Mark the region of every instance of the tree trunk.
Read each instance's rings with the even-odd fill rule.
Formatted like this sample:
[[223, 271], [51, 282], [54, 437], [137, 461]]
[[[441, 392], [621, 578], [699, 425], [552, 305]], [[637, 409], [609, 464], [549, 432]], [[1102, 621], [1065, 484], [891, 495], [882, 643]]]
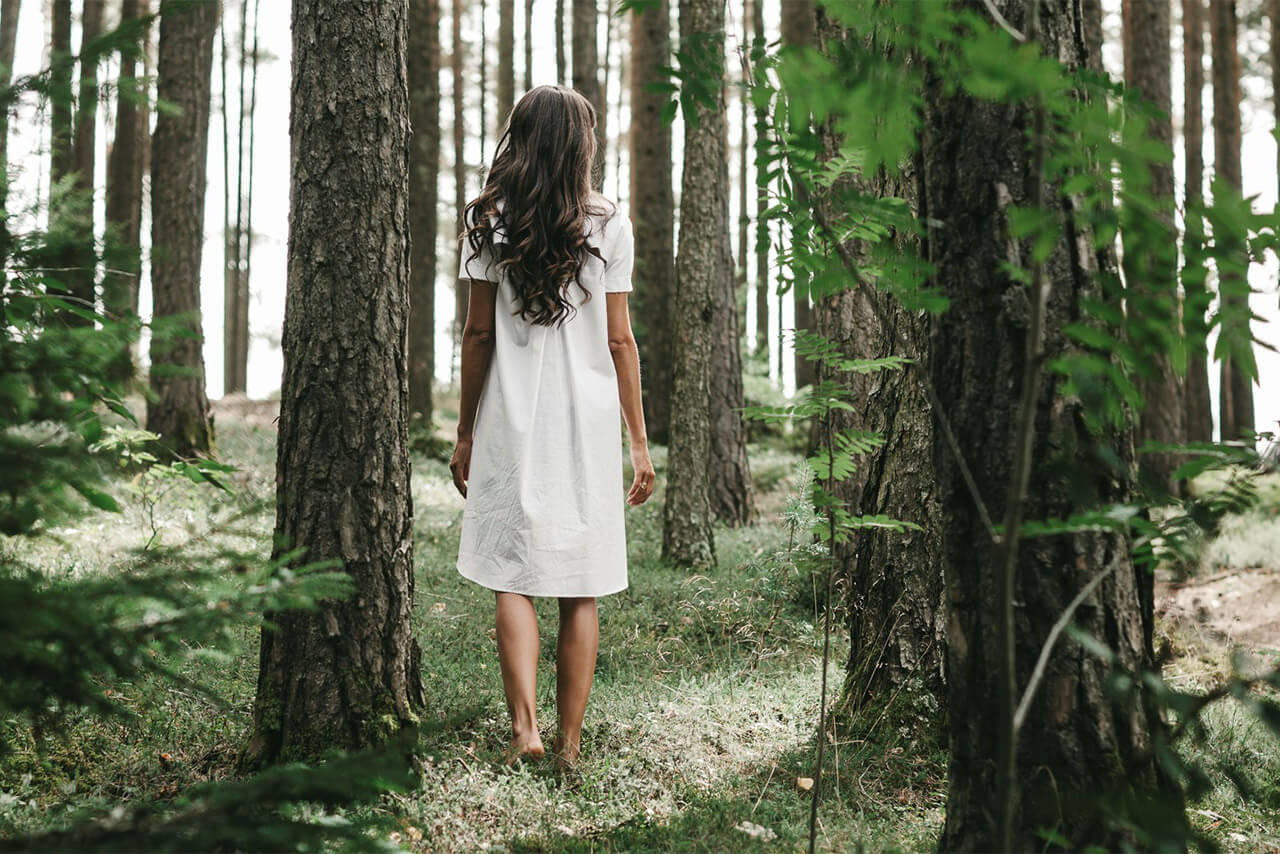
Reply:
[[[142, 197], [145, 143], [149, 130], [145, 123], [146, 111], [138, 106], [137, 99], [147, 95], [145, 82], [137, 79], [137, 56], [146, 49], [149, 28], [140, 34], [140, 42], [121, 49], [114, 139], [108, 156], [105, 201], [105, 216], [108, 232], [114, 236], [109, 242], [103, 285], [103, 303], [106, 314], [125, 320], [137, 317], [141, 263], [141, 241]], [[147, 14], [146, 6], [138, 0], [122, 0], [121, 22], [137, 19]], [[120, 355], [115, 376], [121, 379], [132, 377], [135, 371], [131, 350], [127, 347]]]
[[[756, 270], [756, 330], [757, 350], [764, 355], [767, 373], [770, 347], [769, 334], [769, 312], [770, 292], [769, 253], [770, 239], [765, 215], [769, 205], [768, 180], [765, 170], [758, 170], [756, 177], [756, 234], [755, 238]], [[753, 40], [752, 50], [753, 68], [758, 69], [757, 61], [763, 60], [766, 45], [763, 10], [764, 0], [750, 0]], [[755, 109], [755, 145], [757, 154], [766, 146], [770, 129], [767, 108], [762, 106]]]
[[[93, 199], [95, 176], [97, 140], [98, 67], [101, 55], [91, 43], [102, 34], [103, 0], [83, 0], [81, 21], [80, 75], [77, 99], [72, 154], [75, 189], [85, 202], [84, 219], [78, 227], [70, 257], [70, 269], [66, 274], [68, 291], [90, 309], [94, 308], [96, 293], [95, 206]], [[68, 318], [70, 322], [89, 323], [82, 318]]]
[[556, 79], [558, 84], [563, 85], [567, 82], [567, 61], [564, 35], [565, 31], [565, 0], [556, 0], [554, 16], [556, 62]]
[[514, 92], [515, 88], [514, 63], [515, 50], [514, 37], [514, 0], [499, 0], [499, 56], [497, 94], [497, 119], [499, 126], [499, 133], [507, 120], [514, 104]]
[[[737, 175], [738, 203], [737, 220], [738, 228], [737, 235], [735, 279], [738, 287], [745, 291], [748, 281], [748, 243], [750, 231], [750, 221], [748, 201], [748, 187], [751, 141], [748, 121], [750, 95], [747, 65], [740, 63], [741, 75], [741, 86], [738, 92], [739, 120], [739, 137]], [[751, 0], [744, 0], [742, 22], [742, 50], [750, 43], [750, 10]]]
[[157, 74], [158, 98], [177, 106], [181, 112], [160, 112], [154, 133], [151, 189], [153, 328], [150, 350], [150, 383], [153, 394], [147, 405], [147, 429], [159, 435], [180, 456], [208, 452], [212, 442], [212, 420], [206, 392], [200, 305], [200, 276], [204, 234], [204, 213], [213, 44], [220, 16], [219, 3], [186, 3], [179, 0], [164, 0], [161, 6], [160, 45]]
[[[813, 0], [781, 0], [781, 37], [783, 45], [799, 47], [814, 44], [816, 23]], [[803, 271], [793, 270], [794, 329], [798, 333], [815, 329], [810, 300], [808, 277]], [[810, 385], [815, 381], [815, 367], [811, 362], [796, 352], [794, 359], [796, 389]], [[797, 190], [803, 199], [804, 189]]]
[[[1234, 0], [1210, 0], [1210, 18], [1214, 101], [1213, 118], [1215, 145], [1215, 179], [1238, 196], [1241, 192], [1241, 94], [1236, 5]], [[1238, 368], [1228, 354], [1221, 361], [1220, 388], [1220, 423], [1222, 440], [1235, 440], [1254, 430], [1254, 411], [1251, 378]], [[1230, 291], [1242, 289], [1244, 282], [1220, 280], [1219, 299], [1237, 313], [1246, 311], [1243, 297]], [[1237, 327], [1220, 326], [1220, 333], [1237, 335], [1245, 339], [1238, 346], [1251, 346], [1249, 326], [1247, 319]], [[1246, 252], [1243, 246], [1221, 247], [1220, 251]]]
[[479, 50], [479, 89], [478, 93], [480, 121], [479, 126], [481, 182], [483, 187], [485, 171], [489, 164], [486, 148], [487, 143], [488, 123], [487, 109], [488, 101], [488, 59], [489, 55], [487, 33], [487, 0], [480, 0], [479, 7], [479, 27], [480, 31]]
[[631, 29], [631, 117], [630, 204], [636, 238], [635, 290], [632, 296], [635, 330], [644, 372], [644, 402], [650, 436], [656, 444], [668, 443], [673, 362], [671, 308], [675, 290], [674, 245], [674, 207], [672, 177], [672, 127], [661, 119], [668, 97], [649, 88], [664, 78], [659, 71], [671, 62], [669, 6], [667, 0], [661, 0], [654, 6], [635, 11]]
[[74, 59], [71, 52], [72, 16], [72, 0], [53, 0], [51, 25], [50, 96], [51, 146], [50, 183], [53, 187], [74, 169], [73, 128], [73, 97], [72, 82]]
[[[832, 412], [831, 432], [835, 437], [853, 430], [880, 433], [886, 444], [858, 460], [852, 477], [834, 483], [832, 489], [840, 505], [855, 515], [878, 515], [918, 525], [921, 530], [893, 531], [869, 527], [833, 547], [847, 591], [850, 649], [841, 706], [849, 716], [869, 707], [884, 709], [895, 697], [908, 714], [891, 713], [891, 726], [904, 722], [915, 729], [921, 697], [932, 698], [935, 708], [945, 703], [941, 515], [932, 451], [935, 438], [934, 414], [919, 378], [903, 370], [868, 374], [836, 372], [819, 364], [815, 379], [849, 389], [851, 409]], [[934, 323], [926, 311], [907, 311], [897, 300], [882, 292], [875, 295], [890, 326], [882, 325], [864, 290], [849, 289], [815, 302], [816, 331], [835, 344], [846, 359], [874, 359], [898, 355], [914, 360], [923, 373], [932, 370], [931, 331]], [[865, 195], [905, 200], [921, 221], [929, 214], [920, 208], [915, 163], [905, 163], [894, 176], [883, 171], [857, 179], [857, 191]], [[816, 19], [822, 52], [839, 57], [839, 45], [853, 36], [819, 9]], [[831, 121], [820, 128], [825, 159], [838, 157], [842, 143]], [[889, 236], [906, 255], [916, 255], [922, 248], [912, 233]], [[865, 257], [867, 247], [853, 240], [848, 247], [854, 258]], [[827, 212], [829, 192], [814, 201]], [[829, 440], [822, 430], [823, 449]]]
[[[993, 517], [1001, 519], [1012, 468], [1013, 431], [1026, 351], [1027, 286], [1001, 269], [1009, 260], [1030, 267], [1029, 246], [1008, 241], [1007, 206], [1030, 204], [1036, 181], [1025, 129], [1032, 127], [1031, 107], [977, 101], [932, 74], [926, 83], [919, 202], [943, 226], [930, 228], [927, 237], [936, 286], [951, 303], [935, 325], [932, 376], [943, 407]], [[1107, 797], [1118, 809], [1129, 792], [1149, 793], [1162, 782], [1152, 747], [1162, 725], [1158, 710], [1141, 691], [1117, 706], [1106, 688], [1112, 665], [1076, 644], [1059, 642], [1026, 719], [1016, 755], [1021, 791], [1013, 822], [1013, 849], [1038, 851], [1045, 844], [1037, 832], [1048, 828], [1066, 837], [1065, 847], [1116, 849], [1121, 839], [1097, 801]], [[996, 762], [1001, 704], [992, 682], [1003, 652], [997, 641], [997, 556], [947, 446], [935, 440], [948, 608], [949, 790], [942, 850], [999, 850]], [[1137, 674], [1154, 666], [1137, 578], [1126, 537], [1108, 532], [1089, 531], [1028, 541], [1019, 552], [1013, 595], [1017, 685], [1024, 685], [1052, 623], [1083, 586], [1105, 569], [1112, 568], [1074, 622], [1114, 652], [1116, 668]], [[1090, 434], [1077, 399], [1064, 393], [1064, 378], [1046, 371], [1035, 406], [1031, 480], [1025, 519], [1064, 519], [1080, 511], [1127, 501], [1130, 493], [1103, 458], [1134, 462], [1132, 438]], [[1051, 186], [1044, 191], [1052, 206], [1063, 206], [1062, 233], [1045, 267], [1050, 296], [1045, 318], [1046, 360], [1050, 363], [1072, 346], [1060, 330], [1077, 316], [1081, 298], [1097, 296], [1097, 255], [1075, 251], [1095, 241], [1070, 211], [1071, 201]], [[1079, 42], [1078, 6], [1041, 5], [1043, 52], [1071, 64], [1091, 52]], [[1028, 28], [1027, 5], [1015, 0], [996, 0], [999, 11], [1024, 33]]]
[[340, 560], [356, 591], [350, 600], [320, 602], [317, 610], [266, 615], [277, 628], [263, 629], [253, 735], [246, 751], [247, 764], [316, 756], [329, 748], [353, 749], [373, 745], [416, 723], [423, 703], [418, 648], [409, 625], [414, 593], [408, 439], [409, 195], [410, 109], [406, 70], [409, 0], [371, 0], [355, 10], [345, 0], [296, 0], [293, 10], [291, 201], [287, 301], [282, 343], [284, 358], [277, 461], [276, 557], [293, 548], [305, 548], [304, 561]]
[[440, 165], [439, 80], [440, 52], [439, 25], [439, 0], [410, 0], [411, 10], [408, 68], [412, 129], [410, 156], [411, 193], [409, 206], [411, 242], [410, 265], [409, 370], [409, 412], [430, 425], [433, 415], [431, 394], [434, 376], [434, 312], [437, 265], [437, 231], [438, 174]]
[[[451, 10], [451, 77], [453, 112], [453, 124], [455, 221], [454, 234], [460, 236], [462, 229], [462, 215], [467, 201], [466, 184], [465, 130], [466, 125], [464, 93], [465, 81], [463, 68], [464, 48], [461, 33], [461, 23], [464, 12], [464, 0], [453, 0]], [[455, 314], [452, 332], [453, 342], [450, 372], [453, 377], [469, 300], [465, 280], [454, 276]], [[458, 253], [451, 275], [461, 268], [463, 250], [460, 240], [455, 237], [455, 245]]]
[[[245, 195], [245, 176], [246, 166], [245, 135], [253, 117], [246, 108], [248, 103], [245, 78], [250, 59], [248, 52], [248, 1], [242, 0], [239, 7], [239, 47], [237, 101], [237, 128], [235, 161], [234, 223], [231, 219], [231, 205], [225, 212], [226, 232], [224, 274], [224, 394], [244, 393], [247, 387], [248, 331], [248, 309], [249, 297], [248, 262], [250, 235], [246, 228], [246, 210], [251, 206]], [[224, 9], [222, 53], [224, 143], [230, 144], [227, 135], [226, 22]], [[225, 174], [227, 189], [226, 196], [230, 197], [230, 174], [229, 155], [224, 154]]]
[[532, 43], [533, 33], [532, 24], [534, 0], [524, 0], [524, 42], [523, 46], [524, 56], [524, 73], [523, 84], [526, 92], [533, 88], [533, 62]]
[[[1142, 226], [1143, 234], [1121, 234], [1126, 246], [1124, 261], [1127, 300], [1133, 322], [1134, 342], [1144, 355], [1145, 369], [1135, 379], [1144, 404], [1136, 427], [1139, 446], [1148, 443], [1177, 444], [1185, 441], [1185, 404], [1164, 336], [1180, 327], [1176, 240], [1174, 224], [1174, 175], [1171, 161], [1150, 163], [1145, 176], [1134, 176], [1158, 212], [1160, 227], [1151, 222]], [[1169, 0], [1123, 0], [1124, 69], [1126, 85], [1157, 110], [1148, 127], [1149, 138], [1172, 151], [1171, 33]], [[1142, 477], [1155, 486], [1173, 494], [1179, 488], [1171, 477], [1180, 460], [1173, 454], [1141, 454], [1139, 460]]]
[[[238, 313], [238, 293], [239, 231], [233, 227], [232, 217], [233, 207], [231, 191], [232, 183], [232, 162], [230, 149], [229, 54], [226, 16], [228, 12], [224, 4], [219, 32], [219, 71], [220, 77], [223, 183], [223, 289], [224, 293], [223, 340], [223, 391], [225, 395], [241, 390], [237, 380], [236, 354], [238, 350], [235, 319]], [[240, 158], [238, 153], [235, 162], [238, 171]]]
[[[674, 359], [672, 399], [682, 402], [671, 410], [667, 489], [664, 511], [663, 557], [679, 565], [709, 565], [715, 562], [711, 517], [710, 465], [714, 419], [711, 396], [713, 346], [733, 346], [733, 341], [715, 340], [722, 330], [716, 302], [725, 277], [731, 278], [731, 255], [728, 248], [727, 191], [724, 103], [722, 99], [712, 110], [700, 103], [694, 105], [695, 115], [685, 117], [679, 249], [676, 265], [672, 352]], [[706, 38], [718, 53], [706, 62], [723, 63], [720, 51], [724, 35], [724, 0], [679, 0], [680, 41], [687, 46]]]
[[[1185, 209], [1188, 215], [1185, 222], [1184, 249], [1190, 271], [1193, 259], [1198, 257], [1204, 241], [1204, 225], [1200, 215], [1190, 215], [1203, 201], [1204, 166], [1203, 151], [1204, 122], [1203, 116], [1205, 0], [1182, 0], [1184, 77]], [[1203, 262], [1196, 262], [1194, 274], [1183, 276], [1184, 304], [1184, 327], [1189, 343], [1189, 360], [1186, 384], [1186, 408], [1185, 413], [1187, 440], [1193, 442], [1210, 442], [1213, 435], [1212, 404], [1208, 380], [1207, 322], [1206, 317], [1211, 301], [1211, 295], [1205, 283]]]
[[596, 135], [597, 147], [593, 170], [592, 187], [598, 191], [603, 187], [603, 175], [607, 142], [606, 125], [606, 107], [598, 75], [597, 31], [599, 18], [596, 0], [572, 0], [572, 86], [592, 104], [596, 113]]
[[[0, 85], [10, 86], [16, 47], [16, 39], [20, 8], [20, 0], [1, 0], [0, 5]], [[0, 110], [0, 175], [5, 179], [0, 182], [0, 210], [7, 211], [8, 181], [8, 156], [9, 110]], [[0, 218], [0, 289], [7, 281], [6, 271], [11, 243], [11, 235], [5, 218]]]

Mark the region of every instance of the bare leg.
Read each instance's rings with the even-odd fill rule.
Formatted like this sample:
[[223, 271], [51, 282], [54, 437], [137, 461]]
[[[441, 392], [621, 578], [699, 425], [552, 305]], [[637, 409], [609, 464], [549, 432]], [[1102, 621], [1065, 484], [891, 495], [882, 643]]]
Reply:
[[545, 754], [538, 730], [535, 705], [536, 675], [539, 647], [537, 619], [532, 600], [527, 596], [499, 591], [496, 595], [496, 631], [502, 679], [512, 724], [512, 740], [508, 756], [512, 759], [526, 755], [537, 757]]
[[561, 598], [559, 602], [560, 622], [557, 656], [557, 704], [559, 720], [556, 742], [553, 748], [559, 762], [570, 767], [577, 761], [580, 749], [582, 727], [595, 667], [599, 637], [596, 600], [592, 598]]

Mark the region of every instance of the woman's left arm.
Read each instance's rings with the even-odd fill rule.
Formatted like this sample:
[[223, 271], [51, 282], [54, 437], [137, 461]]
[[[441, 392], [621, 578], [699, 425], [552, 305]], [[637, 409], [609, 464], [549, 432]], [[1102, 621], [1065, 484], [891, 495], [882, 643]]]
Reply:
[[461, 381], [457, 443], [450, 466], [455, 486], [465, 499], [467, 492], [474, 426], [480, 395], [492, 358], [494, 347], [493, 335], [497, 286], [492, 282], [470, 279], [468, 310], [461, 341]]

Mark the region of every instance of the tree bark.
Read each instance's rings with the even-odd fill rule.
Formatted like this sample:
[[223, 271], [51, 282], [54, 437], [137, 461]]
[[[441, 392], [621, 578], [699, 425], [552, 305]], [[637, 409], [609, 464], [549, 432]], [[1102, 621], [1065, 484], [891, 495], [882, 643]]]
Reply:
[[515, 47], [514, 40], [514, 0], [499, 0], [499, 61], [497, 91], [497, 118], [499, 125], [499, 134], [506, 121], [514, 104], [515, 75], [514, 70]]
[[52, 0], [50, 90], [51, 152], [50, 177], [51, 186], [55, 185], [74, 169], [73, 126], [73, 113], [74, 97], [72, 87], [73, 65], [74, 59], [71, 52], [72, 16], [72, 0]]
[[[451, 78], [453, 113], [454, 185], [455, 213], [454, 233], [459, 236], [462, 231], [462, 215], [467, 201], [466, 182], [465, 130], [466, 125], [464, 96], [465, 82], [463, 64], [465, 47], [461, 36], [461, 23], [464, 12], [464, 0], [453, 0], [451, 10]], [[452, 332], [453, 342], [450, 372], [453, 377], [469, 300], [466, 281], [454, 276], [455, 313]], [[453, 269], [454, 273], [461, 268], [463, 249], [459, 239], [454, 240], [458, 252]]]
[[[1180, 329], [1176, 240], [1174, 225], [1174, 176], [1171, 162], [1152, 162], [1141, 180], [1168, 237], [1157, 237], [1155, 224], [1143, 225], [1144, 235], [1121, 234], [1128, 249], [1123, 255], [1127, 296], [1135, 326], [1136, 342], [1146, 364], [1135, 380], [1143, 401], [1137, 435], [1139, 446], [1148, 443], [1179, 444], [1186, 440], [1183, 392], [1163, 336], [1171, 329]], [[1170, 0], [1124, 0], [1122, 10], [1125, 84], [1158, 111], [1148, 124], [1149, 138], [1173, 150]], [[1174, 454], [1144, 454], [1140, 456], [1141, 475], [1153, 485], [1173, 494], [1179, 489], [1171, 477], [1180, 460]]]
[[[102, 56], [92, 43], [102, 34], [103, 0], [83, 0], [81, 21], [80, 75], [76, 105], [72, 152], [74, 187], [85, 203], [84, 218], [79, 224], [70, 258], [70, 269], [66, 274], [68, 291], [88, 308], [94, 308], [96, 297], [95, 205], [93, 200], [96, 162], [97, 138], [98, 66]], [[69, 322], [88, 324], [84, 318], [69, 318]]]
[[351, 749], [373, 745], [416, 723], [423, 702], [418, 649], [409, 625], [415, 587], [412, 566], [412, 511], [409, 487], [407, 325], [409, 313], [409, 97], [406, 74], [409, 0], [371, 0], [355, 10], [345, 0], [296, 0], [293, 11], [291, 203], [287, 299], [283, 338], [284, 365], [277, 459], [276, 556], [296, 547], [305, 549], [304, 561], [340, 560], [356, 591], [350, 600], [321, 602], [317, 611], [268, 614], [276, 629], [263, 629], [253, 735], [244, 756], [248, 764], [314, 756], [331, 747]]
[[572, 86], [593, 105], [596, 115], [596, 155], [593, 167], [592, 187], [598, 191], [603, 188], [603, 175], [607, 143], [606, 122], [606, 108], [598, 74], [599, 67], [597, 41], [599, 15], [595, 0], [572, 0]]
[[[816, 39], [816, 20], [813, 0], [781, 0], [781, 39], [783, 44], [797, 47], [813, 45]], [[793, 270], [794, 329], [797, 333], [814, 330], [814, 320], [810, 299], [808, 277], [803, 271]], [[815, 366], [797, 352], [794, 357], [796, 388], [811, 385], [815, 380]], [[804, 190], [800, 188], [799, 192], [803, 198]]]
[[[711, 394], [713, 345], [731, 346], [733, 341], [715, 340], [721, 328], [716, 302], [724, 277], [731, 277], [731, 258], [728, 241], [724, 103], [722, 97], [714, 109], [696, 103], [696, 116], [688, 116], [684, 124], [684, 158], [680, 213], [680, 233], [672, 323], [674, 367], [672, 398], [681, 402], [671, 410], [666, 501], [664, 507], [663, 558], [681, 565], [710, 565], [716, 562], [711, 524], [711, 490], [709, 481], [714, 423]], [[686, 49], [702, 40], [716, 50], [721, 64], [724, 32], [724, 0], [679, 0], [680, 38]]]
[[[756, 233], [755, 237], [756, 271], [756, 301], [757, 307], [756, 322], [757, 350], [764, 355], [767, 373], [770, 347], [769, 332], [769, 313], [770, 291], [769, 257], [770, 237], [765, 216], [769, 203], [767, 174], [762, 170], [756, 175]], [[763, 59], [766, 44], [763, 9], [764, 0], [750, 0], [753, 37], [752, 54], [753, 60]], [[767, 107], [760, 106], [755, 109], [755, 145], [758, 154], [766, 144], [770, 130]]]
[[[1240, 79], [1240, 58], [1238, 48], [1236, 4], [1231, 0], [1210, 0], [1210, 19], [1214, 100], [1213, 119], [1215, 143], [1215, 179], [1238, 196], [1241, 192], [1241, 154], [1242, 140], [1240, 107], [1242, 99]], [[1221, 436], [1223, 441], [1237, 439], [1254, 429], [1254, 412], [1251, 379], [1242, 372], [1228, 355], [1221, 360], [1219, 399]], [[1220, 301], [1240, 313], [1245, 310], [1240, 297], [1229, 293], [1232, 285], [1238, 289], [1242, 282], [1220, 281]], [[1247, 321], [1238, 329], [1232, 329], [1229, 334], [1250, 335]], [[1220, 247], [1220, 251], [1244, 252], [1244, 246]], [[1221, 325], [1219, 333], [1228, 334]]]
[[533, 64], [532, 43], [533, 35], [532, 24], [534, 4], [534, 0], [524, 0], [524, 42], [523, 46], [524, 56], [524, 70], [523, 87], [526, 92], [533, 88]]
[[[941, 530], [942, 508], [938, 501], [937, 474], [932, 463], [934, 414], [919, 378], [900, 370], [861, 374], [834, 371], [820, 363], [815, 371], [818, 382], [832, 382], [849, 391], [850, 410], [834, 410], [831, 425], [834, 437], [852, 431], [878, 432], [886, 444], [859, 459], [853, 475], [832, 485], [835, 498], [853, 515], [878, 515], [918, 525], [920, 529], [896, 532], [870, 527], [833, 547], [847, 590], [848, 624], [851, 644], [841, 705], [847, 716], [869, 707], [884, 708], [895, 698], [914, 713], [891, 718], [892, 725], [922, 717], [914, 712], [925, 695], [938, 706], [945, 704], [945, 660]], [[931, 334], [934, 322], [925, 311], [909, 311], [887, 293], [874, 294], [889, 325], [882, 324], [865, 289], [849, 289], [815, 302], [816, 332], [835, 343], [845, 358], [870, 360], [899, 355], [913, 360], [926, 373], [932, 369]], [[905, 200], [921, 221], [929, 214], [920, 207], [916, 163], [906, 162], [893, 174], [883, 171], [856, 179], [855, 190], [864, 195]], [[822, 52], [839, 57], [838, 45], [853, 36], [818, 9], [817, 34]], [[832, 121], [820, 128], [825, 158], [836, 158], [842, 142]], [[924, 249], [913, 233], [888, 236], [905, 255], [914, 256]], [[847, 247], [854, 258], [865, 258], [867, 246], [852, 240]], [[830, 208], [829, 190], [814, 200], [825, 211]], [[829, 440], [822, 430], [820, 455]]]
[[200, 302], [200, 274], [204, 235], [204, 212], [213, 43], [220, 15], [220, 4], [166, 0], [161, 5], [160, 45], [157, 75], [158, 98], [177, 106], [181, 112], [160, 112], [154, 135], [151, 170], [153, 329], [150, 350], [150, 383], [153, 394], [147, 405], [147, 429], [160, 435], [165, 443], [180, 455], [208, 452], [212, 443], [212, 419], [206, 394]]
[[[1007, 207], [1030, 203], [1037, 181], [1025, 131], [1032, 126], [1031, 107], [977, 101], [931, 73], [926, 83], [919, 201], [940, 225], [927, 232], [935, 285], [951, 303], [935, 326], [932, 381], [993, 518], [1001, 519], [1013, 465], [1011, 447], [1025, 359], [1029, 305], [1026, 286], [1001, 269], [1008, 262], [1030, 267], [1029, 246], [1008, 240]], [[1113, 703], [1106, 688], [1111, 665], [1076, 644], [1058, 643], [1027, 717], [1016, 755], [1021, 791], [1013, 822], [1013, 849], [1030, 850], [1045, 846], [1037, 832], [1048, 827], [1067, 837], [1066, 848], [1118, 848], [1121, 838], [1097, 803], [1101, 797], [1120, 809], [1130, 792], [1149, 793], [1163, 783], [1152, 748], [1162, 724], [1154, 703], [1140, 691], [1122, 703]], [[948, 610], [949, 792], [941, 850], [999, 850], [996, 764], [1001, 692], [991, 690], [994, 668], [1004, 655], [996, 636], [998, 558], [949, 450], [935, 439]], [[1077, 592], [1098, 574], [1111, 569], [1074, 622], [1116, 653], [1115, 667], [1134, 674], [1153, 667], [1148, 629], [1127, 537], [1092, 531], [1032, 540], [1019, 549], [1014, 588], [1017, 686], [1025, 685], [1049, 628]], [[1045, 372], [1035, 404], [1031, 481], [1024, 518], [1054, 519], [1128, 500], [1128, 487], [1103, 458], [1134, 462], [1132, 437], [1090, 434], [1077, 399], [1064, 393], [1062, 377]], [[1044, 268], [1050, 294], [1045, 319], [1045, 356], [1050, 363], [1073, 346], [1061, 329], [1077, 317], [1080, 300], [1098, 292], [1099, 257], [1076, 247], [1094, 245], [1094, 237], [1072, 213], [1073, 201], [1049, 185], [1044, 196], [1062, 210], [1062, 233]], [[1091, 52], [1079, 42], [1078, 6], [1041, 5], [1042, 52], [1072, 65]], [[998, 10], [1024, 33], [1028, 25], [1025, 3], [997, 0]]]
[[[105, 218], [108, 231], [112, 236], [107, 243], [106, 268], [103, 281], [103, 307], [108, 315], [125, 320], [137, 317], [141, 263], [141, 229], [145, 139], [150, 131], [145, 122], [148, 113], [136, 102], [148, 94], [144, 83], [137, 79], [137, 57], [146, 47], [149, 28], [141, 33], [140, 42], [121, 49], [114, 139], [108, 156], [105, 201]], [[148, 14], [147, 5], [139, 0], [122, 0], [121, 22], [138, 19]], [[131, 349], [127, 348], [120, 354], [115, 375], [121, 379], [133, 376], [135, 371]]]
[[567, 72], [567, 61], [564, 36], [565, 28], [565, 0], [556, 0], [554, 16], [556, 67], [556, 78], [558, 84], [563, 85], [568, 81]]
[[644, 372], [644, 403], [651, 439], [660, 444], [668, 443], [673, 362], [671, 306], [675, 291], [672, 138], [671, 126], [662, 120], [662, 111], [670, 98], [649, 88], [663, 79], [659, 69], [670, 64], [670, 10], [667, 0], [661, 0], [654, 6], [635, 11], [631, 29], [631, 115], [630, 204], [636, 238], [635, 290], [632, 296], [635, 330]]
[[[0, 85], [7, 87], [11, 84], [16, 45], [16, 38], [20, 7], [20, 0], [1, 0], [0, 5]], [[0, 174], [5, 178], [0, 183], [0, 210], [7, 210], [8, 182], [8, 156], [9, 110], [0, 110]], [[0, 288], [8, 280], [5, 274], [11, 243], [11, 236], [6, 219], [0, 218]]]
[[437, 211], [440, 158], [439, 87], [440, 53], [439, 22], [440, 15], [439, 0], [410, 0], [411, 10], [408, 68], [412, 129], [410, 156], [411, 193], [409, 206], [411, 242], [410, 260], [409, 381], [410, 395], [409, 412], [429, 425], [433, 418], [432, 389], [434, 377], [435, 282], [437, 271]]
[[[1184, 82], [1185, 206], [1184, 254], [1190, 266], [1202, 247], [1204, 239], [1203, 218], [1191, 213], [1203, 203], [1204, 164], [1203, 151], [1204, 121], [1203, 116], [1205, 7], [1204, 0], [1182, 0]], [[1208, 380], [1207, 322], [1206, 314], [1210, 307], [1211, 295], [1204, 280], [1204, 265], [1199, 262], [1193, 275], [1183, 275], [1184, 327], [1190, 345], [1186, 392], [1186, 408], [1185, 413], [1187, 441], [1206, 442], [1213, 440], [1212, 404]]]

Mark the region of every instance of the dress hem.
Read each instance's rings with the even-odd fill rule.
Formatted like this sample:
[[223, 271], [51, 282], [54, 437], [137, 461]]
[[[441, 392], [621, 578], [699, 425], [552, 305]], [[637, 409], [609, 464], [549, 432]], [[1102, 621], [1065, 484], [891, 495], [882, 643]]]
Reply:
[[481, 580], [469, 574], [460, 563], [455, 566], [459, 574], [464, 578], [478, 585], [497, 592], [504, 592], [539, 598], [599, 598], [623, 592], [629, 588], [629, 583], [625, 580], [621, 586], [607, 589], [601, 592], [531, 592], [525, 589], [517, 589], [513, 587], [500, 585]]

